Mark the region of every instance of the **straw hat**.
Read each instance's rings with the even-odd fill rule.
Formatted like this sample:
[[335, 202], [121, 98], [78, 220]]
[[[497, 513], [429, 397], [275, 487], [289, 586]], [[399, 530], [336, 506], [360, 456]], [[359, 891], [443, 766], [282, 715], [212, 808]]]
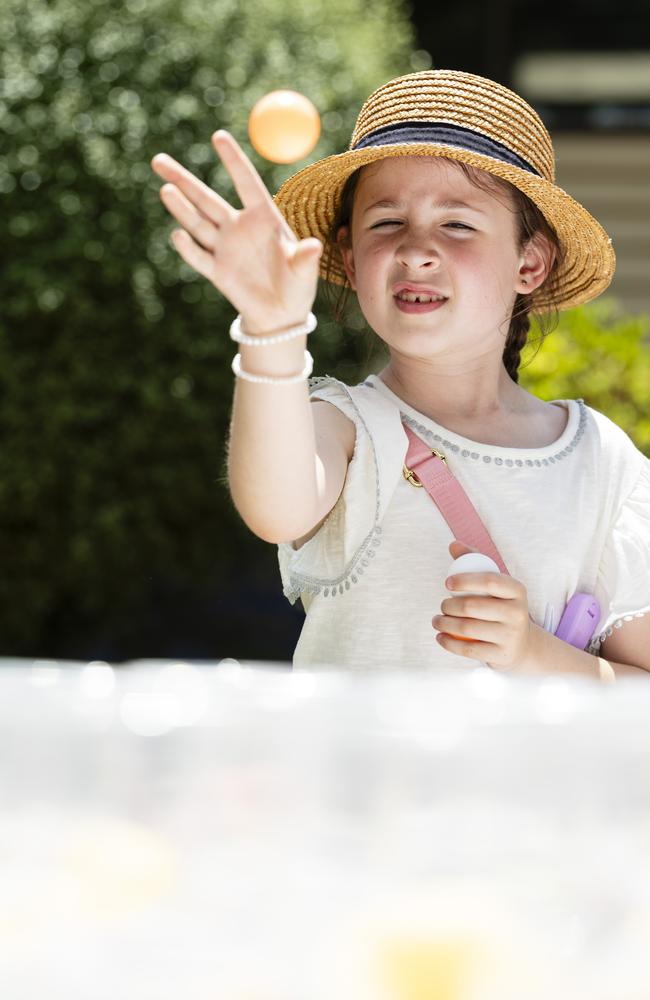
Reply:
[[467, 163], [506, 180], [525, 193], [537, 205], [556, 232], [566, 255], [557, 273], [558, 291], [552, 300], [543, 287], [531, 295], [531, 310], [541, 312], [554, 308], [566, 309], [592, 300], [610, 284], [615, 268], [615, 254], [605, 230], [583, 207], [554, 183], [555, 167], [551, 137], [537, 113], [518, 94], [486, 78], [454, 70], [429, 70], [395, 78], [372, 93], [360, 111], [348, 151], [311, 164], [286, 180], [274, 198], [276, 203], [298, 238], [317, 237], [325, 244], [319, 269], [322, 276], [342, 285], [347, 279], [338, 253], [326, 240], [336, 214], [345, 181], [357, 168], [382, 158], [410, 155], [440, 156]]

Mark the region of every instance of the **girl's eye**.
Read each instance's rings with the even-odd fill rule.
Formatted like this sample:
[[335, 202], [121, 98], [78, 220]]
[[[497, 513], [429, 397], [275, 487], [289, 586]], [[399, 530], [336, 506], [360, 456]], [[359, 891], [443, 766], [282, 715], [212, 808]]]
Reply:
[[[383, 220], [383, 221], [376, 223], [369, 228], [373, 229], [388, 226], [400, 225], [402, 223], [397, 220]], [[448, 227], [459, 227], [462, 229], [469, 231], [474, 231], [473, 228], [465, 224], [458, 222], [452, 222], [445, 224]]]

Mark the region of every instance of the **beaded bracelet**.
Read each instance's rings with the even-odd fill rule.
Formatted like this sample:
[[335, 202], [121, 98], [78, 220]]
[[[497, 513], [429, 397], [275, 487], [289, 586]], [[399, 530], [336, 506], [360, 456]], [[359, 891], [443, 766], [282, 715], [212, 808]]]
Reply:
[[309, 352], [305, 349], [305, 366], [302, 372], [296, 375], [286, 376], [274, 376], [256, 375], [245, 371], [241, 369], [241, 355], [237, 354], [233, 359], [231, 367], [236, 377], [250, 382], [264, 384], [279, 384], [283, 385], [297, 383], [307, 379], [313, 369], [313, 358]]
[[289, 328], [281, 333], [262, 336], [253, 336], [245, 334], [241, 329], [241, 315], [237, 316], [230, 327], [230, 338], [235, 342], [249, 346], [259, 346], [270, 345], [288, 341], [302, 335], [311, 333], [316, 328], [317, 322], [315, 315], [310, 311], [307, 320], [303, 323]]

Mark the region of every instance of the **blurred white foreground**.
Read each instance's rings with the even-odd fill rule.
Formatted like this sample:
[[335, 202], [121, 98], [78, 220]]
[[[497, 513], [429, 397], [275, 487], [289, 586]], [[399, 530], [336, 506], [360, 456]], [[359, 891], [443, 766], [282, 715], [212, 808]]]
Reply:
[[7, 1000], [418, 1000], [649, 1000], [650, 988], [650, 677], [608, 686], [568, 679], [512, 680], [484, 668], [451, 674], [352, 675], [325, 671], [292, 673], [278, 666], [149, 662], [122, 667], [0, 660], [0, 995]]

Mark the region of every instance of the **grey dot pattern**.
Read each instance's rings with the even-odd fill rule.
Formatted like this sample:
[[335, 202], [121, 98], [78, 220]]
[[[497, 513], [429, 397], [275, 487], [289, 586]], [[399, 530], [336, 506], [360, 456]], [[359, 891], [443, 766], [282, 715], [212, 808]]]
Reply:
[[[365, 430], [371, 445], [375, 468], [376, 496], [374, 525], [341, 575], [336, 580], [325, 580], [294, 571], [290, 571], [290, 583], [284, 594], [293, 602], [303, 593], [326, 598], [342, 595], [358, 582], [369, 567], [381, 542], [381, 526], [378, 522], [380, 506], [378, 463], [374, 443], [363, 418], [346, 386], [330, 375], [312, 377], [308, 381], [309, 391], [331, 384], [346, 392], [360, 424]], [[542, 459], [528, 460], [504, 458], [500, 455], [481, 455], [431, 431], [408, 415], [401, 413], [402, 419], [431, 446], [448, 450], [463, 460], [475, 463], [481, 458], [485, 464], [493, 464], [503, 469], [526, 468], [540, 468], [561, 460], [576, 448], [586, 428], [587, 414], [583, 399], [577, 399], [580, 409], [579, 425], [571, 442], [554, 456]], [[611, 629], [600, 637], [601, 642], [611, 633]]]
[[580, 410], [579, 423], [571, 442], [553, 455], [540, 459], [505, 458], [502, 452], [510, 449], [502, 449], [500, 454], [485, 454], [481, 456], [478, 452], [472, 451], [433, 432], [406, 413], [401, 413], [402, 420], [424, 440], [433, 447], [441, 446], [464, 460], [475, 462], [481, 459], [486, 464], [493, 464], [503, 469], [524, 468], [542, 468], [560, 461], [569, 456], [578, 445], [586, 430], [587, 412], [584, 400], [580, 397], [577, 401]]
[[358, 421], [367, 433], [371, 446], [375, 469], [376, 496], [375, 509], [375, 522], [372, 528], [361, 544], [348, 565], [338, 578], [331, 580], [326, 580], [295, 571], [290, 571], [290, 582], [284, 593], [289, 600], [294, 601], [304, 593], [325, 598], [332, 598], [342, 595], [358, 582], [375, 557], [375, 550], [381, 543], [382, 529], [378, 522], [380, 506], [379, 485], [379, 468], [374, 443], [363, 418], [349, 392], [348, 387], [329, 375], [313, 377], [308, 380], [309, 391], [331, 384], [339, 390], [345, 391], [354, 410]]
[[593, 638], [588, 648], [589, 653], [596, 653], [600, 650], [600, 645], [609, 637], [613, 634], [614, 630], [622, 628], [625, 622], [629, 622], [637, 618], [641, 618], [645, 616], [646, 612], [635, 612], [637, 613], [625, 615], [615, 621], [597, 636]]

